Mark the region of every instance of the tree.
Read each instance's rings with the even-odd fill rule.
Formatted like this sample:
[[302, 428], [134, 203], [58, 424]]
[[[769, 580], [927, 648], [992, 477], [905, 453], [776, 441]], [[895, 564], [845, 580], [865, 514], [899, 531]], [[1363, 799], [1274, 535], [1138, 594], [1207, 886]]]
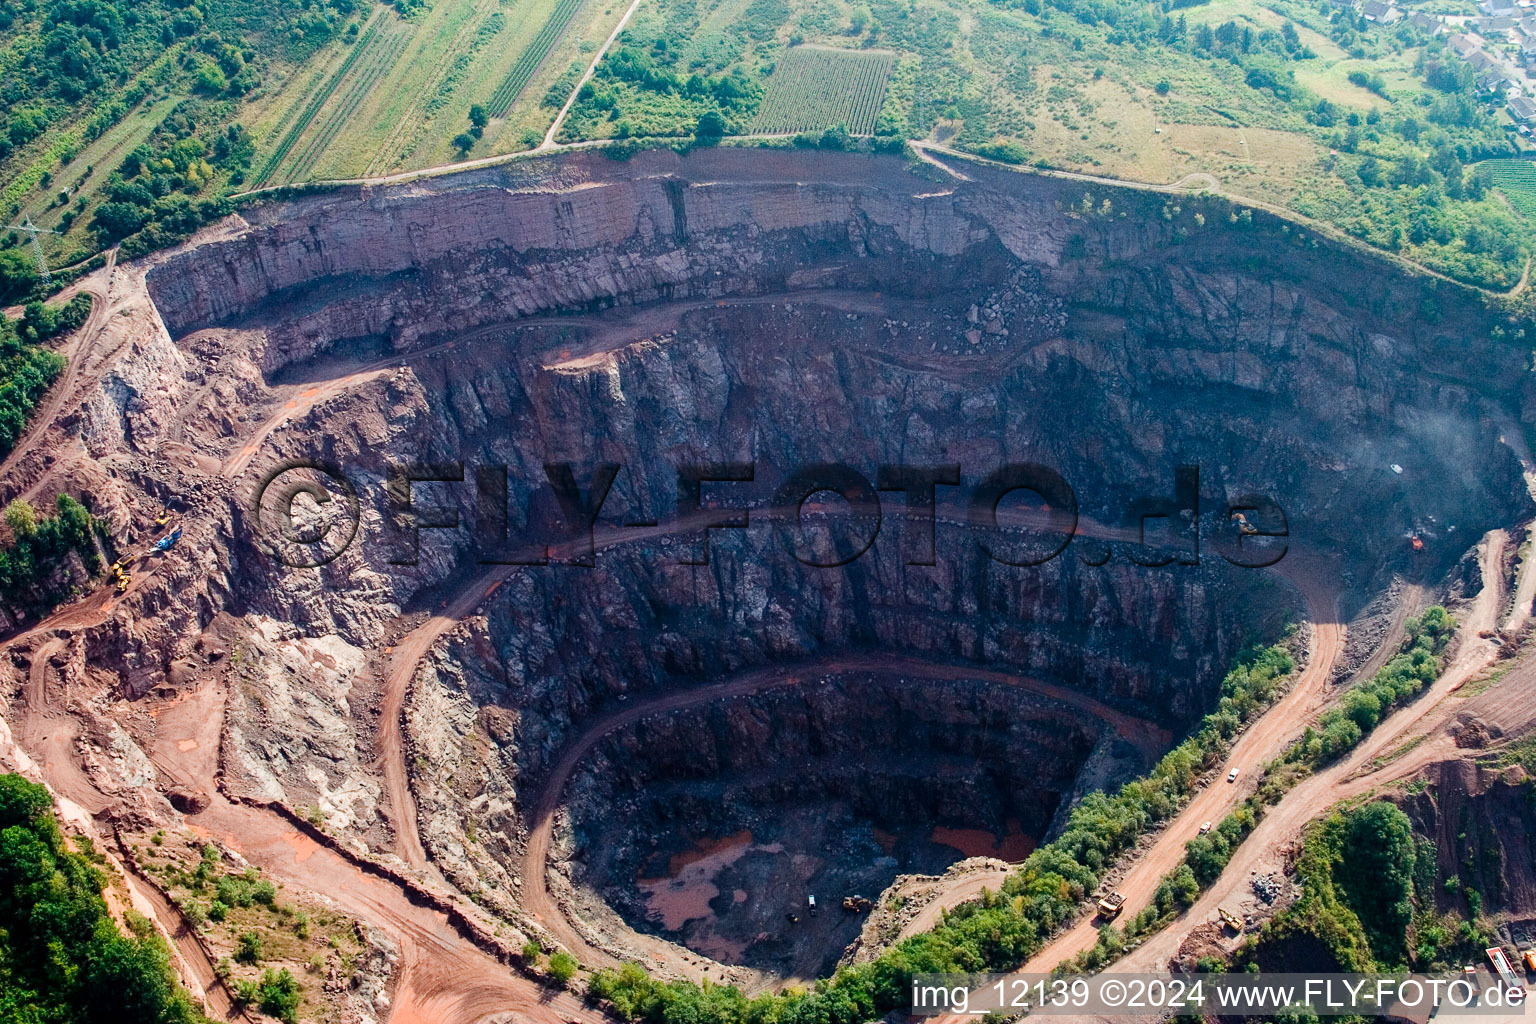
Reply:
[[1405, 934], [1413, 916], [1413, 877], [1417, 851], [1411, 823], [1406, 814], [1392, 803], [1378, 801], [1350, 814], [1344, 826], [1341, 847], [1333, 871], [1347, 901], [1362, 923], [1377, 961], [1390, 964], [1404, 962], [1407, 954]]
[[726, 122], [720, 113], [715, 110], [709, 110], [699, 117], [695, 131], [695, 135], [701, 144], [711, 145], [717, 142], [725, 135], [727, 128]]
[[470, 150], [474, 147], [476, 140], [473, 136], [467, 133], [460, 133], [453, 138], [452, 144], [459, 152], [461, 158], [467, 155]]
[[36, 511], [25, 499], [17, 498], [7, 505], [4, 510], [4, 519], [16, 538], [31, 538], [37, 534], [38, 522]]
[[575, 974], [579, 966], [576, 960], [567, 952], [560, 950], [549, 957], [548, 972], [552, 980], [562, 987], [566, 985]]
[[468, 117], [471, 125], [482, 128], [486, 127], [489, 121], [489, 115], [484, 106], [477, 104], [473, 104], [469, 110]]
[[70, 850], [51, 813], [51, 798], [46, 790], [14, 775], [0, 776], [0, 963], [5, 964], [5, 982], [0, 987], [0, 1017], [8, 1021], [84, 1021], [127, 1020], [158, 1024], [193, 1024], [203, 1020], [176, 981], [167, 948], [144, 919], [129, 917], [131, 935], [123, 935], [115, 927], [102, 896], [103, 879], [98, 869], [81, 853]]
[[8, 301], [27, 293], [36, 285], [38, 278], [35, 262], [19, 248], [0, 249], [0, 301]]

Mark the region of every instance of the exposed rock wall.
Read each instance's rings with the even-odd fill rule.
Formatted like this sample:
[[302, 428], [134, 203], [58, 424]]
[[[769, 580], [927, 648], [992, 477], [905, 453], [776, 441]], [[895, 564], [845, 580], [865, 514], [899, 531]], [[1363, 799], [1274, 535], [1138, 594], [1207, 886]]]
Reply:
[[[476, 466], [507, 466], [510, 529], [530, 543], [553, 506], [543, 464], [570, 461], [583, 488], [596, 462], [622, 463], [600, 525], [616, 543], [589, 569], [558, 565], [519, 570], [435, 650], [406, 703], [408, 747], [427, 847], [466, 890], [487, 879], [509, 900], [527, 798], [583, 723], [617, 703], [787, 660], [807, 665], [872, 649], [1043, 675], [1179, 730], [1212, 705], [1222, 673], [1245, 641], [1274, 635], [1298, 603], [1285, 575], [1308, 574], [1364, 600], [1395, 571], [1432, 577], [1487, 531], [1530, 514], [1516, 459], [1498, 439], [1526, 417], [1527, 350], [1494, 336], [1495, 317], [1469, 292], [1407, 276], [1263, 215], [1240, 216], [1221, 201], [1144, 194], [979, 169], [971, 182], [936, 181], [889, 161], [847, 155], [716, 150], [642, 155], [624, 166], [590, 155], [490, 169], [401, 187], [347, 190], [254, 208], [216, 237], [158, 259], [146, 282], [174, 345], [184, 409], [153, 389], [96, 400], [92, 437], [176, 458], [174, 491], [203, 493], [229, 515], [189, 524], [187, 546], [200, 553], [133, 605], [188, 632], [220, 610], [283, 625], [266, 642], [343, 653], [385, 646], [484, 572], [472, 475]], [[798, 467], [842, 461], [873, 480], [880, 464], [960, 464], [963, 487], [941, 490], [936, 566], [912, 566], [899, 494], [887, 493], [881, 538], [861, 559], [838, 569], [811, 568], [786, 555], [764, 511], [776, 487]], [[273, 721], [253, 723], [240, 740], [267, 795], [341, 808], [355, 832], [381, 827], [365, 752], [372, 750], [371, 666], [360, 662], [312, 693], [274, 685]], [[283, 459], [324, 458], [343, 468], [364, 496], [359, 542], [319, 570], [279, 567], [257, 548], [244, 490], [261, 468]], [[1013, 461], [1056, 468], [1076, 491], [1084, 535], [1043, 568], [1004, 567], [983, 553], [965, 504], [984, 474]], [[630, 521], [671, 519], [680, 462], [753, 461], [752, 482], [710, 486], [710, 502], [752, 507], [752, 529], [712, 532], [708, 566], [679, 564], [700, 535], [624, 534]], [[1199, 465], [1203, 539], [1200, 565], [1133, 565], [1134, 502], [1172, 496], [1177, 466]], [[383, 479], [390, 463], [465, 463], [465, 484], [424, 486], [421, 504], [456, 511], [461, 528], [427, 531], [411, 566], [386, 526]], [[1234, 569], [1219, 556], [1238, 541], [1224, 506], [1256, 491], [1285, 509], [1294, 554], [1281, 573]], [[207, 481], [287, 399], [346, 380], [362, 366], [375, 368], [258, 443], [259, 456], [239, 485]], [[123, 667], [138, 694], [168, 677], [144, 629], [102, 628], [91, 649]], [[1089, 753], [1079, 744], [1059, 757], [1069, 774]]]

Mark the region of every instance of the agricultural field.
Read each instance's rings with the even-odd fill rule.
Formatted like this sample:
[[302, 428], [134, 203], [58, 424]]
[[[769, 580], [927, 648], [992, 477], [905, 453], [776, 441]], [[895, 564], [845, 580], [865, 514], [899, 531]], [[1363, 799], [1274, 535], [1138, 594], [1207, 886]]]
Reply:
[[791, 133], [822, 130], [840, 126], [853, 135], [873, 134], [897, 55], [887, 50], [852, 51], [812, 45], [790, 47], [773, 71], [751, 130], [758, 133]]
[[258, 187], [266, 184], [302, 180], [320, 154], [327, 148], [367, 94], [399, 57], [409, 34], [385, 12], [375, 18], [323, 86], [312, 90], [305, 105], [293, 119], [264, 163], [253, 184]]
[[[1471, 67], [1407, 22], [1390, 27], [1368, 24], [1325, 0], [1222, 0], [1164, 5], [1128, 0], [1009, 0], [647, 0], [579, 97], [559, 141], [706, 134], [816, 130], [847, 117], [850, 131], [933, 141], [1007, 161], [1159, 184], [1210, 174], [1228, 194], [1285, 207], [1469, 283], [1500, 290], [1513, 284], [1533, 246], [1532, 234], [1472, 166], [1511, 153], [1499, 116], [1473, 95]], [[892, 53], [883, 99], [871, 120], [868, 101], [853, 114], [852, 81], [814, 64], [879, 52]], [[1444, 0], [1445, 13], [1474, 13], [1467, 0]]]
[[581, 4], [581, 0], [558, 0], [554, 10], [533, 40], [519, 56], [504, 80], [490, 99], [487, 106], [493, 117], [504, 118], [512, 105], [521, 95], [534, 74], [547, 58], [554, 45], [564, 33]]
[[[131, 254], [168, 244], [230, 209], [230, 198], [259, 185], [381, 175], [531, 149], [540, 144], [566, 98], [577, 98], [555, 142], [819, 132], [842, 125], [852, 134], [930, 140], [1013, 162], [1161, 184], [1206, 173], [1230, 194], [1284, 206], [1473, 284], [1505, 288], [1534, 246], [1529, 228], [1472, 168], [1511, 155], [1499, 117], [1472, 96], [1467, 66], [1406, 23], [1383, 29], [1343, 15], [1326, 0], [1214, 0], [1166, 8], [1139, 0], [1007, 0], [643, 0], [579, 93], [577, 83], [628, 6], [627, 0], [304, 0], [205, 0], [201, 25], [177, 0], [144, 0], [176, 28], [170, 46], [147, 26], [103, 59], [116, 78], [94, 77], [84, 100], [68, 102], [83, 86], [65, 77], [15, 104], [0, 138], [0, 203], [11, 224], [25, 217], [50, 232], [41, 242], [53, 268], [80, 264], [117, 241]], [[40, 13], [0, 34], [0, 76], [25, 67], [52, 14]], [[1469, 14], [1467, 0], [1442, 0], [1440, 9]], [[5, 234], [0, 246], [26, 244], [20, 234]]]
[[1505, 196], [1513, 208], [1536, 225], [1536, 161], [1508, 159], [1491, 161], [1487, 165], [1491, 171], [1493, 183]]
[[[530, 148], [540, 141], [555, 113], [542, 100], [572, 64], [586, 62], [624, 10], [617, 0], [438, 0], [430, 8], [403, 20], [384, 7], [376, 20], [397, 25], [337, 46], [327, 73], [294, 80], [253, 118], [263, 162], [280, 161], [267, 183], [373, 176]], [[297, 124], [309, 125], [300, 148], [283, 151]], [[471, 108], [484, 111], [483, 124], [472, 124]], [[572, 80], [560, 97], [561, 104], [575, 86]], [[363, 55], [345, 55], [349, 47]]]

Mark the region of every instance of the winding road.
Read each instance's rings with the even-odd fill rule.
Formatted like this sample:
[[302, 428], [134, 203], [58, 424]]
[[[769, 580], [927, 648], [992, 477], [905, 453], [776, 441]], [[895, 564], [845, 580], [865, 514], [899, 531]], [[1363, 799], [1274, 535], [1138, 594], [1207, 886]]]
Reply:
[[[1081, 692], [1025, 676], [972, 666], [941, 664], [898, 654], [868, 655], [847, 654], [820, 660], [802, 667], [774, 666], [736, 675], [727, 681], [668, 692], [611, 712], [586, 725], [578, 736], [566, 744], [531, 806], [529, 836], [522, 862], [525, 909], [587, 963], [612, 963], [612, 956], [588, 943], [560, 909], [548, 888], [548, 865], [557, 814], [567, 783], [580, 763], [603, 738], [620, 729], [651, 717], [819, 681], [832, 674], [871, 673], [935, 680], [971, 679], [1019, 689], [1067, 706], [1103, 722], [1125, 740], [1139, 748], [1150, 763], [1172, 741], [1169, 732], [1154, 723], [1120, 712]], [[627, 944], [665, 953], [677, 948], [631, 932]]]

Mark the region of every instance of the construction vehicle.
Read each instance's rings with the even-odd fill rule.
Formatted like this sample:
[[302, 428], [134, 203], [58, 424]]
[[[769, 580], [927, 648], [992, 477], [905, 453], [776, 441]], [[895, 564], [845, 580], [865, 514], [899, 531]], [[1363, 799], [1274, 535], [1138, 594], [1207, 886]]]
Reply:
[[1097, 904], [1097, 911], [1098, 917], [1106, 921], [1112, 920], [1120, 914], [1124, 907], [1126, 897], [1117, 890], [1099, 900]]
[[156, 517], [155, 522], [157, 526], [164, 526], [170, 521], [171, 515], [168, 506], [163, 508], [160, 514]]
[[179, 526], [174, 532], [156, 542], [155, 547], [157, 551], [164, 552], [168, 551], [180, 538], [182, 534], [182, 530]]
[[1234, 512], [1231, 517], [1237, 522], [1241, 534], [1246, 535], [1253, 535], [1259, 533], [1258, 528], [1250, 524], [1243, 512]]
[[816, 899], [814, 895], [808, 895], [808, 904], [810, 916], [815, 917], [817, 913]]
[[131, 582], [131, 576], [124, 574], [117, 577], [115, 591], [120, 594], [126, 592]]
[[1502, 947], [1492, 947], [1484, 950], [1496, 974], [1506, 987], [1511, 988], [1521, 987], [1507, 955]]
[[1536, 949], [1524, 951], [1523, 958], [1524, 965], [1529, 972], [1536, 972]]
[[1240, 917], [1226, 907], [1218, 907], [1218, 913], [1224, 925], [1236, 932], [1243, 932], [1244, 922]]
[[869, 911], [872, 905], [871, 901], [867, 898], [857, 895], [845, 896], [842, 901], [842, 907], [844, 911], [854, 913], [863, 913]]

